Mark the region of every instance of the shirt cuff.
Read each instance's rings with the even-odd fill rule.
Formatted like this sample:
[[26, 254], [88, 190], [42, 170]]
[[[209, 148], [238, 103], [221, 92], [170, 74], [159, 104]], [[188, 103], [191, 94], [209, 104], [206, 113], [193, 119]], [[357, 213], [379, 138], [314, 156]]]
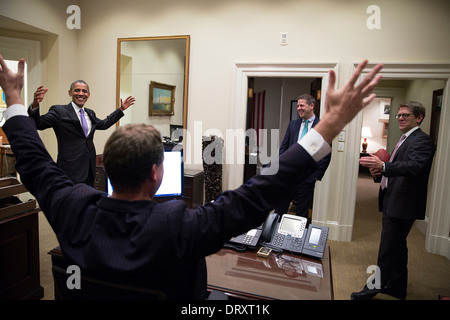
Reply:
[[311, 156], [317, 163], [319, 161], [331, 152], [331, 147], [315, 129], [308, 130], [308, 132], [299, 143]]
[[5, 121], [12, 117], [21, 115], [22, 116], [28, 116], [27, 110], [25, 106], [20, 104], [15, 104], [8, 107], [4, 114]]

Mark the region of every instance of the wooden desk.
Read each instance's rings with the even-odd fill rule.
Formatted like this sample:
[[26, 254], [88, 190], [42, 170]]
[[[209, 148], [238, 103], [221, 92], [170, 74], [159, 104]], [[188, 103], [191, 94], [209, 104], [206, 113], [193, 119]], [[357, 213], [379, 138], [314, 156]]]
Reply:
[[15, 173], [15, 158], [13, 153], [9, 145], [1, 145], [0, 148], [0, 177], [10, 176], [11, 175]]
[[[216, 290], [224, 292], [232, 298], [247, 300], [272, 300], [276, 299], [291, 300], [334, 300], [332, 279], [330, 251], [328, 246], [322, 260], [314, 259], [296, 255], [271, 253], [268, 258], [261, 258], [256, 256], [256, 251], [249, 251], [241, 253], [230, 249], [224, 249], [206, 258], [208, 274], [208, 290]], [[59, 246], [48, 253], [52, 256], [52, 264], [63, 268], [68, 268]], [[55, 288], [55, 299], [59, 299], [59, 293]]]
[[44, 295], [43, 287], [40, 286], [39, 238], [38, 232], [38, 213], [41, 209], [35, 209], [20, 213], [4, 218], [0, 218], [0, 300], [8, 300], [41, 299]]
[[323, 260], [314, 259], [285, 253], [272, 253], [268, 258], [256, 257], [256, 251], [237, 252], [230, 249], [224, 249], [206, 258], [208, 273], [208, 290], [218, 290], [224, 292], [231, 297], [239, 299], [258, 299], [307, 300], [334, 300], [331, 270], [331, 260], [329, 247], [327, 247]]

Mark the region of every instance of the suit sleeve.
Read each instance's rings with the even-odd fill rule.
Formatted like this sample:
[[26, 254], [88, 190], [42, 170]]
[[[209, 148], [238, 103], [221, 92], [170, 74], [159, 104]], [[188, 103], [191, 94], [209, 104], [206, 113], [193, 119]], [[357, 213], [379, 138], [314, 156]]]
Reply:
[[63, 207], [64, 200], [68, 198], [69, 194], [74, 190], [75, 184], [56, 164], [46, 150], [36, 130], [35, 123], [30, 117], [24, 116], [15, 116], [6, 121], [3, 128], [11, 144], [11, 147], [16, 159], [16, 169], [20, 173], [22, 182], [29, 192], [35, 196], [41, 208], [45, 213], [47, 218], [52, 226], [55, 227], [56, 215], [57, 212], [64, 212]]
[[117, 109], [104, 119], [102, 120], [97, 118], [94, 112], [91, 109], [92, 114], [95, 119], [96, 124], [95, 125], [95, 129], [98, 130], [106, 130], [116, 123], [119, 119], [123, 117], [124, 115], [123, 111], [119, 108], [117, 108]]
[[292, 122], [290, 122], [286, 131], [284, 137], [282, 141], [279, 149], [279, 153], [280, 155], [284, 152], [289, 148], [289, 144], [290, 136], [291, 126]]
[[427, 167], [429, 160], [433, 157], [434, 151], [434, 147], [433, 143], [431, 139], [428, 135], [424, 134], [419, 134], [414, 136], [414, 140], [410, 142], [411, 144], [407, 151], [407, 158], [405, 161], [401, 161], [385, 162], [385, 171], [384, 175], [387, 177], [400, 176], [410, 175], [413, 176], [417, 175], [423, 171]]
[[40, 130], [45, 130], [45, 129], [53, 127], [57, 122], [59, 118], [56, 106], [52, 106], [46, 114], [41, 116], [40, 113], [40, 108], [39, 106], [36, 110], [32, 110], [31, 104], [28, 109], [28, 114], [34, 121], [37, 129]]
[[293, 185], [304, 179], [310, 168], [314, 168], [317, 164], [304, 148], [296, 143], [280, 156], [278, 171], [272, 175], [257, 175], [235, 190], [225, 191], [216, 201], [194, 209], [188, 209], [187, 212], [179, 210], [170, 210], [179, 214], [180, 216], [170, 221], [174, 236], [187, 232], [184, 248], [180, 248], [180, 252], [187, 252], [189, 256], [201, 257], [219, 251], [224, 242], [235, 236], [257, 227], [264, 221], [270, 211], [277, 206], [289, 196]]

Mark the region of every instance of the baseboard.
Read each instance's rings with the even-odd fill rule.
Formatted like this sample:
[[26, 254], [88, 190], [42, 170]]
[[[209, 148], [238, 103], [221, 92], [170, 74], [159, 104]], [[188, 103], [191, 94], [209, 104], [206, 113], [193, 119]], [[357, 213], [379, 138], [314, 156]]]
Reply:
[[415, 226], [419, 231], [425, 235], [426, 235], [427, 228], [428, 224], [428, 217], [424, 217], [426, 218], [423, 220], [416, 220], [415, 225]]
[[341, 225], [336, 221], [327, 221], [325, 222], [316, 220], [312, 220], [311, 224], [315, 224], [321, 226], [328, 227], [329, 229], [328, 236], [328, 240], [343, 241], [351, 241], [352, 236], [353, 226], [351, 225]]

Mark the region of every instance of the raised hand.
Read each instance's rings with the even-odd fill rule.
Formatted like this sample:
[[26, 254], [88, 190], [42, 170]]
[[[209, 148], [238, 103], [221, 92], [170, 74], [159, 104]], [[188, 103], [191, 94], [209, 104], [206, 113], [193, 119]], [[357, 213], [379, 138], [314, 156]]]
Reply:
[[43, 86], [39, 86], [34, 94], [34, 96], [32, 104], [32, 108], [34, 109], [38, 108], [40, 103], [41, 103], [44, 98], [46, 93], [48, 90], [48, 88], [44, 88]]
[[24, 59], [19, 59], [18, 69], [17, 73], [12, 72], [7, 66], [2, 56], [0, 54], [0, 84], [5, 94], [5, 100], [8, 107], [14, 104], [23, 104], [22, 97], [21, 99], [20, 93], [23, 87], [24, 83]]
[[333, 139], [356, 115], [360, 111], [366, 106], [375, 98], [375, 94], [371, 93], [373, 89], [381, 79], [381, 75], [378, 74], [384, 65], [380, 64], [376, 65], [364, 78], [359, 84], [355, 86], [356, 81], [369, 61], [364, 60], [356, 68], [347, 84], [338, 90], [335, 90], [336, 76], [333, 70], [330, 70], [329, 77], [329, 83], [326, 95], [325, 105], [326, 111], [320, 122], [314, 127], [318, 131], [329, 144]]
[[126, 98], [123, 102], [121, 98], [121, 105], [120, 109], [123, 111], [130, 107], [130, 106], [134, 105], [135, 99], [134, 97], [130, 96]]

